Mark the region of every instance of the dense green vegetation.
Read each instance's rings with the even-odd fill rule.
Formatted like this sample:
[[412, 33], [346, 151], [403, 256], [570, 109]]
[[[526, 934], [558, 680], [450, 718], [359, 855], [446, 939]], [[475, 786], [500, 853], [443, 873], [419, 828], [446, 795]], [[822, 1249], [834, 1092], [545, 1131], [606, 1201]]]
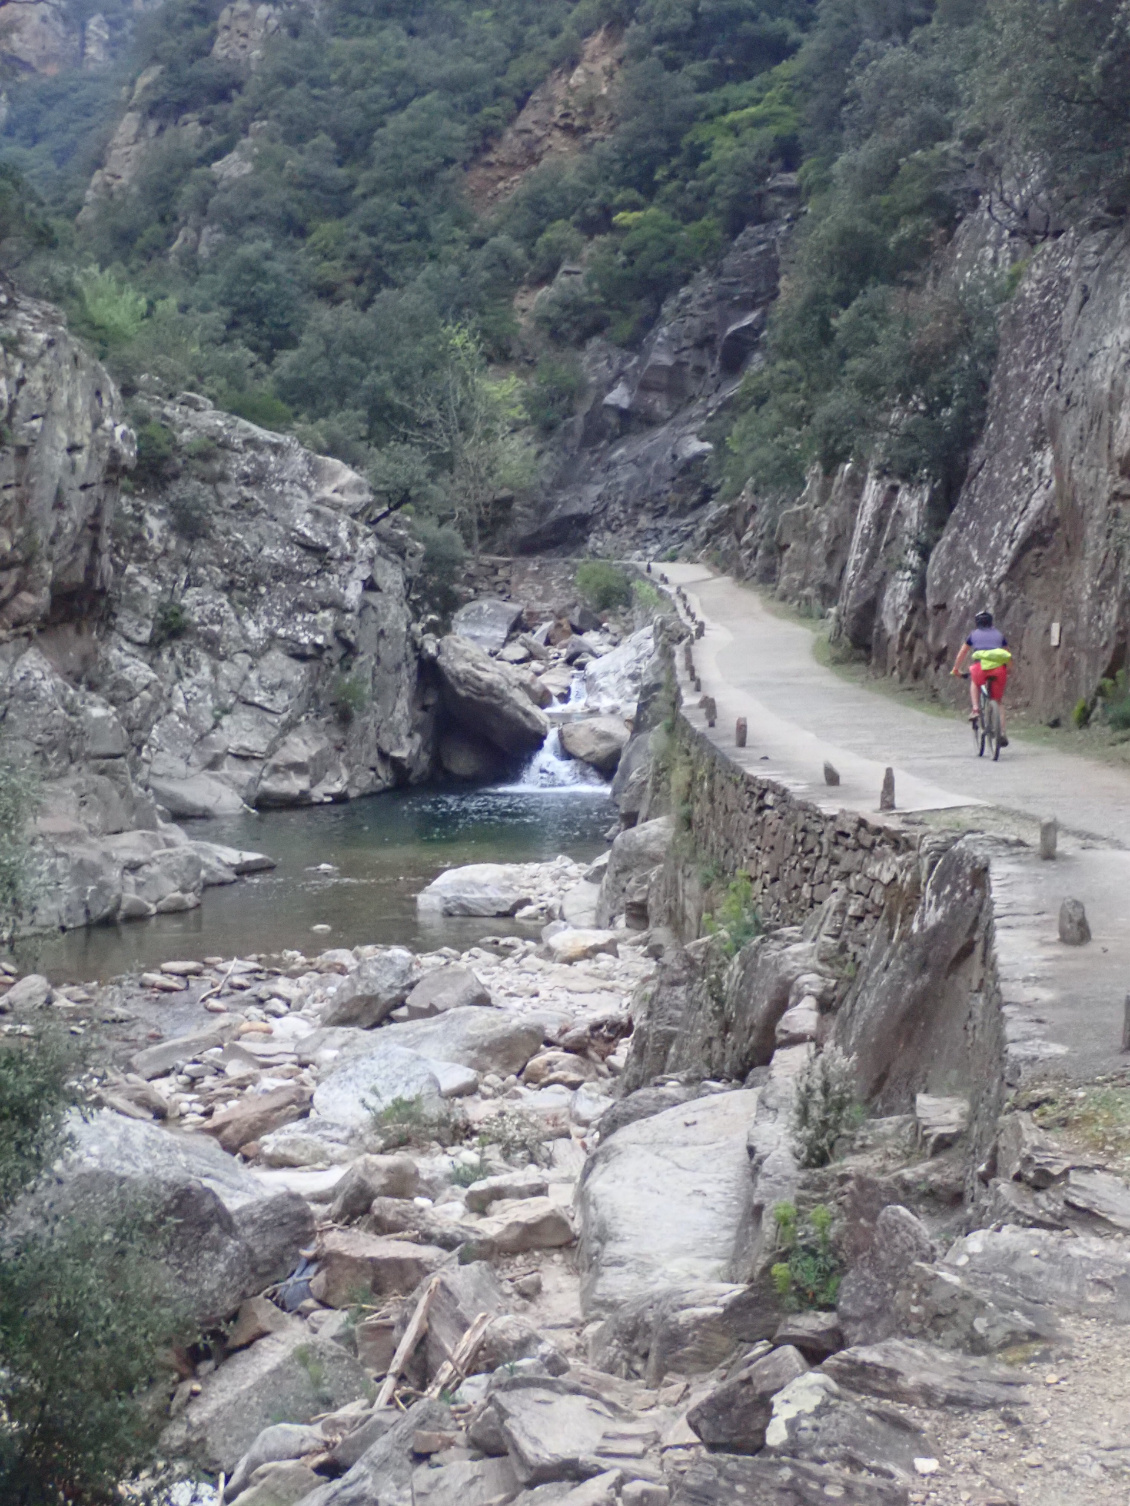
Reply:
[[11, 1506], [62, 1506], [62, 1502], [109, 1503], [120, 1500], [119, 1482], [149, 1465], [164, 1420], [169, 1342], [184, 1333], [158, 1259], [163, 1232], [148, 1207], [137, 1200], [109, 1195], [79, 1218], [42, 1202], [33, 1219], [10, 1216], [19, 1199], [32, 1189], [66, 1145], [67, 1114], [84, 1103], [80, 1062], [68, 1038], [42, 1032], [38, 1037], [8, 1036], [0, 1050], [0, 1222], [0, 1458], [0, 1498]]
[[[118, 375], [144, 429], [151, 395], [193, 386], [253, 421], [285, 429], [369, 471], [382, 499], [474, 541], [494, 498], [533, 483], [530, 445], [568, 419], [586, 386], [576, 351], [595, 332], [627, 344], [642, 338], [665, 298], [761, 213], [761, 190], [776, 172], [800, 169], [805, 208], [764, 352], [719, 428], [719, 482], [731, 495], [751, 480], [766, 501], [794, 496], [809, 467], [865, 458], [930, 486], [939, 528], [962, 480], [980, 425], [995, 352], [996, 312], [1016, 278], [948, 273], [945, 251], [963, 217], [980, 202], [1011, 233], [1033, 243], [1068, 218], [1122, 214], [1130, 197], [1130, 36], [1116, 0], [511, 0], [494, 10], [470, 10], [452, 0], [340, 0], [285, 12], [256, 69], [212, 55], [220, 0], [170, 0], [138, 21], [132, 45], [117, 68], [76, 78], [15, 80], [0, 145], [48, 205], [58, 244], [23, 235], [24, 276], [62, 302]], [[478, 217], [463, 176], [553, 69], [570, 69], [599, 27], [622, 51], [609, 132], [527, 174], [515, 195]], [[152, 138], [129, 193], [91, 203], [75, 225], [84, 190], [120, 115], [123, 91]], [[468, 424], [491, 437], [465, 444]]]

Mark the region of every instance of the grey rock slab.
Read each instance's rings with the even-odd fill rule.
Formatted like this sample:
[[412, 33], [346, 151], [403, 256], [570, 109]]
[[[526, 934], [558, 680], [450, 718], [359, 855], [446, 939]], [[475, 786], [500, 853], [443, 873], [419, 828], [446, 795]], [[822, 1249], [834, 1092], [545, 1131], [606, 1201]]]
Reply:
[[789, 1459], [716, 1455], [704, 1461], [695, 1461], [677, 1482], [670, 1506], [736, 1506], [737, 1502], [749, 1502], [753, 1506], [827, 1506], [832, 1499], [844, 1506], [907, 1506], [908, 1492], [905, 1484], [847, 1472], [828, 1465]]
[[772, 1398], [771, 1415], [765, 1434], [766, 1453], [834, 1465], [850, 1470], [915, 1477], [914, 1459], [939, 1456], [939, 1449], [922, 1428], [891, 1407], [860, 1400], [845, 1393], [828, 1375], [813, 1371], [795, 1378]]
[[246, 805], [234, 787], [221, 777], [206, 773], [198, 773], [181, 777], [151, 773], [147, 781], [150, 792], [175, 820], [197, 819], [236, 814], [246, 809]]
[[1072, 1169], [1068, 1174], [1063, 1191], [1063, 1201], [1073, 1209], [1088, 1215], [1100, 1223], [1120, 1232], [1130, 1232], [1130, 1187], [1120, 1178], [1108, 1172], [1097, 1170]]
[[137, 1052], [130, 1060], [131, 1070], [148, 1080], [163, 1076], [175, 1067], [193, 1060], [206, 1050], [223, 1045], [228, 1032], [220, 1028], [212, 1028], [189, 1035], [166, 1040]]
[[517, 866], [506, 864], [471, 864], [448, 870], [441, 874], [416, 896], [418, 911], [449, 916], [511, 916], [534, 899], [532, 885], [525, 880]]
[[420, 1188], [419, 1170], [414, 1160], [408, 1155], [363, 1155], [353, 1162], [334, 1188], [334, 1198], [328, 1211], [328, 1217], [332, 1223], [341, 1223], [364, 1216], [376, 1197], [409, 1198], [415, 1197]]
[[998, 1230], [979, 1230], [956, 1241], [940, 1263], [993, 1295], [1119, 1322], [1130, 1322], [1130, 1252], [1125, 1241], [1030, 1228], [1008, 1227]]
[[565, 1479], [582, 1480], [607, 1471], [612, 1465], [611, 1455], [628, 1440], [623, 1435], [632, 1428], [638, 1438], [658, 1442], [655, 1428], [639, 1424], [599, 1397], [534, 1386], [492, 1392], [490, 1405], [519, 1480], [526, 1487]]
[[765, 1443], [767, 1428], [771, 1419], [773, 1397], [809, 1369], [808, 1363], [796, 1348], [784, 1346], [741, 1368], [734, 1376], [715, 1387], [697, 1402], [687, 1414], [688, 1425], [706, 1446], [732, 1453], [757, 1453]]
[[983, 1409], [1024, 1402], [1025, 1377], [1002, 1367], [989, 1365], [984, 1360], [963, 1356], [923, 1343], [900, 1339], [888, 1339], [875, 1345], [851, 1347], [828, 1358], [820, 1368], [846, 1390], [912, 1405], [935, 1408], [953, 1406]]
[[985, 1356], [1016, 1346], [1055, 1337], [1059, 1329], [1051, 1312], [1016, 1300], [998, 1300], [966, 1281], [953, 1270], [924, 1263], [914, 1263], [905, 1274], [891, 1302], [894, 1331], [906, 1337], [920, 1338], [940, 1347]]
[[417, 1467], [412, 1478], [413, 1506], [502, 1506], [520, 1493], [521, 1487], [509, 1459], [500, 1458], [477, 1461], [459, 1461], [438, 1466], [427, 1464]]
[[585, 691], [588, 705], [602, 712], [622, 711], [629, 714], [635, 709], [645, 669], [654, 652], [654, 630], [648, 626], [633, 634], [616, 648], [594, 660], [585, 668]]
[[15, 983], [0, 999], [0, 1006], [7, 1010], [40, 1008], [50, 1002], [53, 996], [53, 989], [46, 977], [35, 973], [26, 975]]
[[1058, 918], [1058, 933], [1060, 941], [1067, 945], [1077, 946], [1087, 944], [1091, 939], [1091, 931], [1082, 902], [1073, 898], [1065, 898], [1061, 905]]
[[394, 1238], [385, 1238], [356, 1229], [337, 1229], [330, 1227], [320, 1234], [317, 1246], [318, 1271], [311, 1283], [311, 1294], [319, 1301], [334, 1308], [349, 1308], [373, 1294], [379, 1297], [407, 1295], [448, 1260], [447, 1252], [432, 1246]]
[[248, 1488], [236, 1498], [234, 1506], [294, 1506], [321, 1484], [321, 1477], [307, 1466], [297, 1461], [267, 1463], [260, 1467], [252, 1478]]
[[965, 1133], [969, 1125], [971, 1109], [969, 1100], [961, 1097], [932, 1095], [921, 1093], [915, 1097], [915, 1115], [919, 1138], [928, 1156], [932, 1156], [956, 1143]]
[[362, 1369], [340, 1344], [321, 1340], [296, 1319], [288, 1331], [269, 1336], [234, 1355], [203, 1381], [201, 1392], [163, 1432], [160, 1446], [167, 1456], [187, 1458], [210, 1471], [231, 1473], [265, 1428], [282, 1418], [300, 1424], [366, 1394], [369, 1383]]
[[430, 1309], [426, 1346], [427, 1370], [429, 1378], [433, 1378], [443, 1363], [453, 1355], [460, 1339], [478, 1315], [484, 1312], [496, 1316], [506, 1312], [511, 1302], [489, 1263], [484, 1260], [446, 1267], [440, 1274]]
[[578, 928], [595, 928], [600, 889], [598, 884], [585, 881], [581, 881], [565, 891], [561, 901], [561, 918], [568, 926]]
[[414, 1506], [412, 1484], [419, 1462], [411, 1447], [417, 1431], [450, 1432], [452, 1424], [450, 1408], [438, 1401], [422, 1400], [410, 1407], [361, 1456], [342, 1477], [321, 1487], [302, 1502], [301, 1506], [385, 1506]]
[[844, 1337], [837, 1314], [833, 1312], [803, 1311], [788, 1316], [781, 1322], [773, 1336], [774, 1343], [779, 1345], [786, 1344], [796, 1347], [812, 1363], [818, 1363], [829, 1355], [844, 1347]]
[[324, 1445], [323, 1436], [317, 1428], [302, 1424], [283, 1423], [269, 1425], [258, 1434], [232, 1471], [225, 1490], [225, 1500], [233, 1500], [247, 1484], [254, 1473], [262, 1464], [297, 1459], [320, 1450]]
[[531, 1197], [475, 1226], [471, 1247], [482, 1257], [519, 1254], [535, 1250], [560, 1248], [572, 1244], [576, 1236], [567, 1211], [549, 1197]]
[[548, 1188], [548, 1183], [544, 1172], [538, 1168], [528, 1167], [479, 1180], [467, 1187], [465, 1195], [466, 1206], [472, 1212], [485, 1213], [494, 1202], [506, 1199], [522, 1199], [544, 1196]]
[[745, 1274], [752, 1186], [746, 1149], [746, 1132], [756, 1110], [757, 1092], [743, 1090], [699, 1099], [624, 1126], [596, 1149], [578, 1195], [581, 1230], [579, 1253], [582, 1302], [586, 1315], [601, 1315], [658, 1287], [739, 1279]]
[[450, 964], [427, 973], [413, 988], [405, 1000], [410, 1015], [422, 1018], [441, 1013], [453, 1008], [486, 1007], [492, 1004], [491, 993], [471, 969], [455, 964]]
[[544, 1033], [542, 1024], [536, 1020], [499, 1010], [476, 1007], [453, 1008], [434, 1018], [383, 1027], [380, 1035], [388, 1042], [436, 1060], [467, 1067], [482, 1074], [494, 1072], [501, 1076], [519, 1073], [542, 1044]]
[[585, 763], [606, 775], [614, 774], [630, 735], [623, 718], [599, 716], [563, 723], [559, 732], [562, 747], [569, 757]]
[[319, 1116], [335, 1124], [361, 1129], [370, 1126], [374, 1112], [380, 1112], [396, 1102], [418, 1103], [424, 1112], [438, 1113], [441, 1101], [440, 1084], [425, 1058], [416, 1052], [376, 1036], [372, 1052], [350, 1058], [323, 1077], [314, 1093], [312, 1105]]
[[488, 653], [500, 650], [523, 616], [522, 605], [492, 597], [481, 597], [465, 604], [453, 615], [451, 623], [452, 632], [470, 641]]
[[597, 910], [597, 926], [607, 927], [624, 911], [627, 892], [632, 882], [649, 873], [664, 861], [674, 832], [673, 821], [668, 817], [658, 817], [621, 832], [614, 840], [602, 884]]
[[420, 977], [419, 961], [404, 947], [381, 948], [365, 959], [339, 983], [319, 1010], [320, 1023], [324, 1026], [352, 1025], [365, 1030], [377, 1025], [407, 999]]
[[906, 1273], [915, 1262], [931, 1262], [934, 1255], [934, 1244], [921, 1220], [901, 1205], [891, 1204], [881, 1210], [875, 1223], [874, 1236], [870, 1250], [848, 1270], [841, 1282], [837, 1299], [837, 1313], [848, 1344], [871, 1344], [892, 1336], [897, 1330], [894, 1295]]

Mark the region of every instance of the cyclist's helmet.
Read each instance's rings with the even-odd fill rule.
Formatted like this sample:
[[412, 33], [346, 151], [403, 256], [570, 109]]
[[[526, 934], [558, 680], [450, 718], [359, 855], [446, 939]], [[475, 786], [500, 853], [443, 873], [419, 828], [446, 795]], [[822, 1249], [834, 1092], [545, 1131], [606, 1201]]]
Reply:
[[975, 614], [975, 625], [979, 628], [986, 628], [993, 626], [993, 615], [991, 611], [985, 610], [981, 610]]

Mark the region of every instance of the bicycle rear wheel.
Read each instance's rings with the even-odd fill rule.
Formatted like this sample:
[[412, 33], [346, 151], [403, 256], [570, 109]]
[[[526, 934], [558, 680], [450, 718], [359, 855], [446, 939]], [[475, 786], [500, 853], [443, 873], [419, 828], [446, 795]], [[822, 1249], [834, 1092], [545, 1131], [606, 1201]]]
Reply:
[[988, 733], [987, 740], [994, 761], [999, 760], [1001, 748], [1001, 723], [999, 703], [994, 700], [990, 699], [988, 705]]
[[979, 757], [984, 755], [987, 746], [989, 722], [989, 698], [984, 689], [982, 689], [979, 698], [979, 711], [978, 720], [975, 726], [975, 738], [977, 746], [977, 753]]

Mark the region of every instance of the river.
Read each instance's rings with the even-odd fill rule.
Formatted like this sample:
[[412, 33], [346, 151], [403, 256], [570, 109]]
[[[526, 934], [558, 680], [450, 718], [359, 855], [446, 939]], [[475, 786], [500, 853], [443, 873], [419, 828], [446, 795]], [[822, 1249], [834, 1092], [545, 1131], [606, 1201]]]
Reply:
[[533, 761], [517, 784], [495, 788], [397, 791], [342, 804], [240, 816], [185, 824], [192, 836], [268, 853], [279, 866], [230, 886], [207, 889], [197, 910], [115, 925], [97, 926], [24, 942], [16, 954], [21, 968], [45, 971], [54, 982], [102, 980], [169, 960], [268, 953], [292, 947], [313, 954], [331, 946], [379, 943], [425, 948], [450, 944], [464, 949], [485, 934], [536, 934], [536, 926], [501, 919], [418, 919], [414, 896], [443, 869], [460, 864], [543, 860], [563, 853], [582, 860], [603, 852], [614, 813], [606, 785], [581, 779], [563, 785], [552, 747]]

